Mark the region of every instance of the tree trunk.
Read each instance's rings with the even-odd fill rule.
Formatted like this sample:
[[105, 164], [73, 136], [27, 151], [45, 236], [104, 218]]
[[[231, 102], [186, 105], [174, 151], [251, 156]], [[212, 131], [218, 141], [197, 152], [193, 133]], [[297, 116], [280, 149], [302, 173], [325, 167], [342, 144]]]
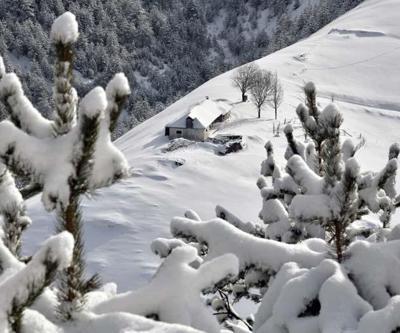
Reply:
[[262, 108], [258, 107], [258, 118], [261, 118], [261, 109]]
[[317, 142], [316, 146], [317, 160], [318, 165], [317, 168], [318, 172], [320, 176], [323, 176], [323, 172], [322, 157], [322, 144], [321, 142]]
[[342, 242], [342, 233], [341, 226], [339, 221], [336, 221], [335, 224], [335, 242], [337, 257], [338, 262], [341, 263], [342, 261], [343, 255]]
[[242, 102], [246, 102], [247, 101], [247, 97], [244, 90], [243, 92], [242, 90]]
[[277, 106], [275, 106], [275, 120], [277, 120], [277, 116], [278, 112]]

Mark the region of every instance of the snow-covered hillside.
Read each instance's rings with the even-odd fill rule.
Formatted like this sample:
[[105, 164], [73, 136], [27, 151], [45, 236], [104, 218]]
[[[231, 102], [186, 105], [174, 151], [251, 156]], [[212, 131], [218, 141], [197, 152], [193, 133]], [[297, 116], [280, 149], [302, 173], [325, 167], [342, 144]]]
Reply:
[[[159, 263], [159, 259], [151, 253], [150, 242], [157, 237], [168, 237], [170, 219], [176, 215], [180, 215], [188, 208], [193, 208], [204, 218], [213, 217], [216, 204], [220, 204], [243, 219], [258, 222], [258, 214], [261, 208], [261, 199], [255, 183], [259, 174], [261, 161], [265, 158], [264, 142], [271, 139], [276, 149], [276, 156], [282, 158], [286, 144], [283, 136], [277, 138], [272, 136], [273, 118], [272, 108], [265, 109], [261, 119], [256, 119], [256, 110], [250, 103], [240, 104], [240, 92], [233, 88], [231, 81], [232, 71], [212, 79], [159, 114], [140, 125], [118, 140], [118, 146], [125, 154], [131, 166], [132, 176], [84, 201], [85, 233], [88, 265], [90, 270], [99, 272], [105, 281], [115, 281], [121, 290], [134, 289], [149, 280]], [[388, 148], [392, 142], [399, 141], [400, 115], [400, 68], [398, 64], [400, 53], [400, 28], [398, 24], [399, 0], [367, 0], [361, 5], [307, 39], [256, 62], [261, 67], [278, 73], [283, 82], [285, 90], [285, 100], [281, 108], [280, 121], [293, 121], [299, 138], [304, 137], [299, 125], [295, 120], [295, 107], [303, 99], [302, 88], [305, 82], [313, 80], [319, 89], [320, 103], [325, 104], [334, 99], [344, 114], [344, 135], [359, 139], [360, 135], [366, 139], [365, 148], [358, 154], [361, 164], [371, 169], [379, 169], [386, 163]], [[243, 135], [248, 143], [245, 150], [224, 156], [217, 155], [211, 146], [199, 143], [171, 152], [162, 152], [169, 142], [163, 133], [165, 125], [183, 116], [190, 106], [202, 100], [207, 96], [214, 99], [228, 99], [233, 105], [232, 118], [214, 134], [226, 133]], [[25, 252], [30, 253], [55, 230], [54, 216], [43, 211], [39, 196], [32, 199], [29, 204], [29, 213], [34, 223], [25, 236]], [[174, 162], [178, 160], [185, 163], [178, 167]]]

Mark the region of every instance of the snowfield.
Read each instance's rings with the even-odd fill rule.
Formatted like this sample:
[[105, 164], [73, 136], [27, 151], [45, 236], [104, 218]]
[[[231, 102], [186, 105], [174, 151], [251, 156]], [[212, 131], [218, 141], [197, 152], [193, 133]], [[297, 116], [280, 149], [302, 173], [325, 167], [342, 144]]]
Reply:
[[[105, 282], [117, 282], [119, 292], [135, 289], [144, 285], [150, 280], [161, 260], [151, 252], [150, 245], [152, 240], [158, 237], [170, 237], [170, 221], [175, 216], [180, 216], [190, 207], [198, 212], [204, 220], [214, 217], [217, 203], [226, 208], [245, 221], [261, 222], [258, 217], [262, 202], [256, 183], [265, 154], [264, 144], [268, 140], [272, 141], [278, 162], [282, 161], [286, 144], [285, 136], [274, 137], [272, 131], [274, 122], [272, 108], [268, 107], [263, 111], [261, 119], [257, 119], [256, 108], [250, 103], [240, 103], [240, 92], [232, 86], [231, 78], [234, 71], [230, 71], [207, 82], [159, 114], [138, 126], [118, 140], [117, 144], [127, 158], [131, 168], [131, 176], [112, 187], [98, 191], [93, 197], [85, 199], [83, 203], [87, 260], [89, 272], [99, 272]], [[400, 0], [367, 0], [361, 5], [305, 40], [257, 61], [260, 67], [277, 72], [284, 85], [285, 99], [280, 109], [279, 120], [283, 129], [283, 122], [292, 122], [297, 139], [304, 137], [294, 109], [303, 99], [302, 87], [310, 80], [314, 81], [319, 92], [319, 101], [322, 106], [334, 100], [345, 117], [343, 137], [352, 137], [355, 141], [365, 139], [365, 146], [357, 155], [362, 167], [378, 171], [386, 164], [389, 146], [400, 139], [400, 27], [399, 23]], [[211, 99], [227, 99], [233, 106], [231, 119], [213, 133], [243, 135], [247, 144], [246, 150], [224, 156], [218, 156], [209, 144], [199, 143], [170, 152], [164, 152], [169, 140], [164, 135], [164, 126], [184, 116], [192, 105], [204, 100], [207, 96]], [[34, 223], [24, 235], [25, 253], [32, 254], [44, 240], [55, 232], [55, 216], [44, 211], [39, 195], [28, 202], [29, 215]], [[399, 221], [399, 215], [393, 221]]]

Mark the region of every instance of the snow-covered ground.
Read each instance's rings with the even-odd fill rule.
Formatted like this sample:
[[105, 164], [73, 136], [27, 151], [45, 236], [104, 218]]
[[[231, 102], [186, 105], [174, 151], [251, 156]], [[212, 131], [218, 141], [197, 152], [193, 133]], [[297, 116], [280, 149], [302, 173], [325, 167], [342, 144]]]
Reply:
[[[186, 96], [161, 113], [135, 128], [118, 140], [118, 146], [126, 156], [131, 166], [131, 177], [84, 200], [83, 205], [85, 221], [86, 254], [89, 271], [99, 272], [105, 281], [117, 282], [120, 291], [131, 290], [143, 285], [149, 280], [159, 264], [159, 259], [151, 253], [150, 244], [155, 237], [169, 237], [170, 219], [190, 208], [196, 210], [204, 219], [213, 217], [216, 204], [220, 204], [243, 219], [258, 222], [258, 214], [261, 208], [261, 198], [256, 183], [260, 170], [260, 164], [265, 158], [264, 144], [268, 139], [274, 143], [277, 157], [283, 158], [285, 143], [284, 136], [272, 137], [273, 113], [272, 108], [265, 108], [261, 119], [256, 119], [257, 113], [251, 103], [239, 103], [241, 93], [233, 87], [231, 81], [233, 70], [211, 80]], [[345, 116], [344, 135], [359, 140], [361, 134], [366, 140], [365, 148], [358, 154], [362, 167], [377, 170], [386, 164], [389, 144], [400, 140], [400, 68], [398, 64], [400, 56], [400, 27], [398, 23], [400, 4], [399, 0], [367, 0], [359, 7], [340, 18], [309, 38], [255, 62], [263, 68], [278, 72], [285, 89], [285, 100], [280, 111], [280, 122], [293, 120], [298, 138], [304, 137], [295, 116], [295, 107], [303, 100], [302, 85], [312, 79], [320, 90], [320, 105], [325, 105], [333, 98]], [[165, 125], [183, 116], [193, 104], [203, 100], [207, 96], [213, 99], [223, 98], [231, 101], [233, 108], [231, 119], [215, 133], [243, 134], [247, 143], [246, 150], [219, 157], [207, 144], [197, 144], [168, 153], [162, 151], [169, 142], [163, 134]], [[55, 217], [45, 212], [38, 196], [29, 201], [28, 207], [33, 224], [25, 234], [25, 252], [30, 254], [50, 235], [55, 232]], [[177, 159], [186, 161], [182, 166], [177, 167], [175, 163]]]

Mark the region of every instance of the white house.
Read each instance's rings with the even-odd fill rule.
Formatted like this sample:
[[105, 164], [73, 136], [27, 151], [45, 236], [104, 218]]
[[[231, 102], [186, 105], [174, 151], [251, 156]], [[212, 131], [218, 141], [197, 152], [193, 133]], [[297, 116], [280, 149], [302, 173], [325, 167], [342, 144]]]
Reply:
[[181, 137], [192, 140], [203, 141], [208, 138], [211, 129], [216, 123], [225, 121], [229, 117], [232, 106], [225, 101], [219, 100], [213, 100], [207, 99], [189, 108], [188, 114], [165, 127], [165, 135], [172, 139]]

